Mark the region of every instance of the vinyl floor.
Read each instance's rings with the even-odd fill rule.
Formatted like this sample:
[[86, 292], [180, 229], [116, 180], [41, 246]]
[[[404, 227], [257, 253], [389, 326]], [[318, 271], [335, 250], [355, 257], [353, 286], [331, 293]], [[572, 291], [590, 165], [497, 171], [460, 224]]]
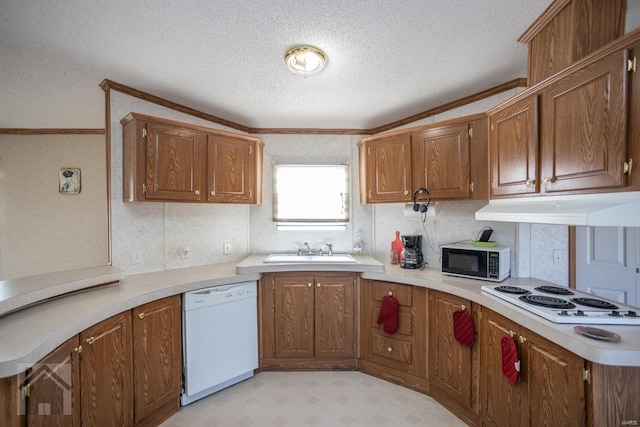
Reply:
[[333, 427], [350, 426], [465, 426], [462, 421], [430, 397], [417, 392], [356, 371], [308, 372], [263, 372], [247, 380], [181, 408], [179, 412], [163, 423], [162, 427], [215, 426], [293, 426], [329, 426]]

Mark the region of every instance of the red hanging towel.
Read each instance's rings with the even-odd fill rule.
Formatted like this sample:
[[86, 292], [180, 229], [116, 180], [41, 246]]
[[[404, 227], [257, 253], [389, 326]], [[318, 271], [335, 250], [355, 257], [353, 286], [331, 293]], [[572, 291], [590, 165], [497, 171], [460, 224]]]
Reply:
[[393, 334], [397, 331], [398, 327], [398, 303], [397, 299], [392, 296], [384, 296], [382, 302], [377, 321], [378, 324], [383, 324], [383, 330], [389, 334]]
[[466, 346], [472, 346], [474, 342], [475, 334], [473, 320], [471, 316], [468, 312], [463, 310], [460, 310], [453, 313], [453, 322], [454, 336], [458, 342]]
[[511, 337], [503, 337], [501, 341], [502, 355], [502, 372], [511, 384], [515, 384], [519, 381], [520, 361], [517, 346], [515, 340]]

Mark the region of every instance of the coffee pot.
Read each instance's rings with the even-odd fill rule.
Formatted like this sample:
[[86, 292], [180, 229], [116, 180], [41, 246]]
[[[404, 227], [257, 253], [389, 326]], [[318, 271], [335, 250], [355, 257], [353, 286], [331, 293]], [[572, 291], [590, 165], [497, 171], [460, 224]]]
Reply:
[[417, 269], [423, 267], [422, 240], [422, 235], [409, 235], [400, 237], [404, 246], [404, 250], [402, 252], [400, 267], [407, 269]]

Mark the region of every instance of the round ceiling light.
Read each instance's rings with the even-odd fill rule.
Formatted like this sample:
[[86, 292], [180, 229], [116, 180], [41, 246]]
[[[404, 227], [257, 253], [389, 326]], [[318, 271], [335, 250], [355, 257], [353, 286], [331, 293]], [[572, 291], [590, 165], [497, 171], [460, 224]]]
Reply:
[[317, 73], [322, 70], [326, 61], [325, 53], [314, 47], [306, 45], [304, 46], [298, 46], [291, 49], [285, 54], [285, 61], [289, 70], [297, 74], [308, 76]]

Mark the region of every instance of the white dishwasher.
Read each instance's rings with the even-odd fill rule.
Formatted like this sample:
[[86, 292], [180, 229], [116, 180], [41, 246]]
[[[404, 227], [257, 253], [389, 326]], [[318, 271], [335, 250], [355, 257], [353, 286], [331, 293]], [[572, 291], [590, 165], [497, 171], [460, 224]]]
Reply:
[[236, 284], [219, 286], [196, 290], [183, 294], [183, 369], [184, 383], [180, 401], [183, 406], [253, 376], [253, 372], [258, 366], [257, 307], [257, 281], [249, 281]]

